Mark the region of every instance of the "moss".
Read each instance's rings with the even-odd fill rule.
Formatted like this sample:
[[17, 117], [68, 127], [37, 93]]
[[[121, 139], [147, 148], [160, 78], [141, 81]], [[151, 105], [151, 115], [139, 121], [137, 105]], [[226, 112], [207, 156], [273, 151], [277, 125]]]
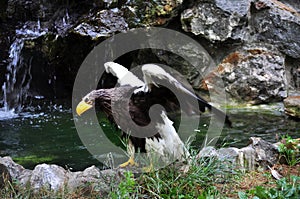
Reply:
[[27, 155], [29, 156], [19, 157], [14, 157], [13, 160], [17, 163], [21, 165], [36, 164], [42, 163], [49, 162], [53, 161], [55, 158], [55, 156], [47, 156], [39, 157], [35, 155]]

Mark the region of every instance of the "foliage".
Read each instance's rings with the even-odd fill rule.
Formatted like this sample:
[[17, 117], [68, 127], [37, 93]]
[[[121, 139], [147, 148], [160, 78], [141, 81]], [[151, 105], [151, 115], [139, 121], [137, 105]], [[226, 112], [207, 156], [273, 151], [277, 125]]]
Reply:
[[169, 18], [172, 13], [173, 7], [175, 6], [174, 3], [176, 2], [172, 2], [157, 0], [150, 0], [146, 1], [142, 0], [134, 0], [129, 3], [135, 8], [137, 16], [140, 20], [140, 24], [149, 25], [158, 25], [161, 23], [160, 22], [158, 18], [159, 17], [161, 16]]
[[262, 186], [258, 186], [248, 191], [248, 194], [244, 192], [239, 192], [238, 195], [240, 199], [247, 199], [251, 196], [253, 196], [253, 199], [271, 199], [275, 198], [277, 199], [300, 198], [300, 177], [298, 176], [291, 176], [290, 179], [286, 178], [279, 179], [276, 183], [276, 188], [267, 188]]
[[161, 170], [151, 173], [143, 175], [141, 179], [142, 185], [143, 190], [149, 195], [153, 198], [195, 198], [199, 197], [206, 198], [214, 195], [218, 195], [218, 191], [216, 189], [213, 184], [223, 173], [217, 160], [213, 158], [210, 158], [205, 160], [203, 159], [197, 160], [195, 159], [190, 162], [189, 171], [185, 173], [179, 170], [177, 166], [173, 165]]
[[117, 188], [110, 194], [110, 198], [115, 199], [125, 199], [136, 198], [133, 196], [137, 194], [137, 193], [135, 188], [137, 185], [132, 172], [130, 171], [128, 171], [124, 173], [125, 178], [124, 181], [121, 181]]
[[282, 140], [280, 144], [279, 145], [278, 149], [282, 157], [284, 157], [289, 166], [293, 166], [299, 163], [300, 163], [300, 159], [299, 154], [300, 156], [299, 149], [300, 149], [299, 145], [299, 141], [297, 139], [293, 139], [288, 135], [286, 135], [282, 137]]
[[201, 199], [208, 198], [215, 198], [220, 196], [220, 193], [214, 185], [214, 183], [220, 181], [224, 182], [225, 179], [230, 179], [231, 171], [226, 170], [220, 162], [214, 158], [205, 158], [197, 159], [195, 158], [190, 161], [188, 172], [183, 172], [184, 166], [181, 170], [179, 165], [170, 165], [163, 169], [148, 173], [144, 173], [136, 179], [134, 179], [132, 173], [125, 173], [125, 180], [120, 183], [117, 188], [113, 189], [111, 194], [111, 198], [152, 198], [197, 198]]

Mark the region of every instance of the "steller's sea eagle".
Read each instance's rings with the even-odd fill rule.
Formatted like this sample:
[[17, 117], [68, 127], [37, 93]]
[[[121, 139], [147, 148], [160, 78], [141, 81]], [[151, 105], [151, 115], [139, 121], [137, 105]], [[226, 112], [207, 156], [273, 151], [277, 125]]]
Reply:
[[[134, 157], [134, 152], [142, 152], [153, 153], [160, 157], [162, 161], [167, 162], [169, 157], [173, 160], [184, 161], [190, 155], [176, 131], [171, 120], [169, 119], [168, 114], [176, 111], [183, 110], [187, 115], [204, 112], [206, 108], [213, 112], [215, 115], [230, 125], [230, 122], [226, 114], [211, 105], [206, 101], [192, 92], [163, 69], [159, 66], [155, 64], [146, 64], [142, 66], [143, 78], [144, 82], [121, 65], [113, 62], [108, 62], [104, 64], [106, 72], [111, 74], [118, 78], [119, 86], [115, 88], [94, 90], [83, 97], [81, 102], [77, 105], [76, 110], [77, 114], [80, 115], [95, 105], [95, 101], [99, 102], [101, 108], [111, 122], [117, 125], [123, 131], [123, 136], [128, 138], [128, 144], [127, 149], [130, 156], [128, 161], [120, 165], [120, 167], [132, 166], [136, 164]], [[197, 102], [197, 106], [193, 105], [189, 100], [183, 100], [180, 104], [174, 92], [180, 93], [180, 97], [184, 99], [193, 99]], [[161, 105], [164, 109], [153, 112], [151, 108], [157, 104]], [[140, 132], [142, 127], [148, 127], [144, 132]]]

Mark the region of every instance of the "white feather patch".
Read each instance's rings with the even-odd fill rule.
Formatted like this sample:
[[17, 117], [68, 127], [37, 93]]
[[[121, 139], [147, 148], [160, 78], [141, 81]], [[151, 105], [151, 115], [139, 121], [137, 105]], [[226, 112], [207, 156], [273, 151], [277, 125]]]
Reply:
[[161, 138], [160, 137], [158, 141], [155, 137], [154, 139], [150, 138], [146, 138], [146, 149], [149, 154], [150, 151], [150, 154], [159, 157], [166, 163], [171, 163], [176, 160], [182, 161], [186, 160], [189, 155], [189, 153], [185, 147], [184, 144], [177, 133], [174, 127], [173, 126], [173, 122], [169, 119], [164, 111], [163, 110], [160, 116], [161, 116], [164, 122], [165, 123], [159, 123], [156, 125], [156, 129], [159, 134], [160, 134]]
[[121, 86], [125, 85], [129, 85], [133, 87], [137, 87], [144, 86], [144, 83], [136, 76], [126, 68], [123, 66], [117, 63], [113, 62], [106, 62], [104, 65], [106, 72], [111, 74], [118, 78], [118, 82], [120, 85]]

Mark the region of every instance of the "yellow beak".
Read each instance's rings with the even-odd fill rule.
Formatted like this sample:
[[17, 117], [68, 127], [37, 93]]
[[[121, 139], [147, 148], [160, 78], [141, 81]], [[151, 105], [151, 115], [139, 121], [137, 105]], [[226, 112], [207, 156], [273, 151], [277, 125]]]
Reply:
[[85, 103], [87, 102], [82, 101], [77, 105], [76, 110], [76, 112], [79, 116], [86, 111], [93, 107], [92, 105]]

